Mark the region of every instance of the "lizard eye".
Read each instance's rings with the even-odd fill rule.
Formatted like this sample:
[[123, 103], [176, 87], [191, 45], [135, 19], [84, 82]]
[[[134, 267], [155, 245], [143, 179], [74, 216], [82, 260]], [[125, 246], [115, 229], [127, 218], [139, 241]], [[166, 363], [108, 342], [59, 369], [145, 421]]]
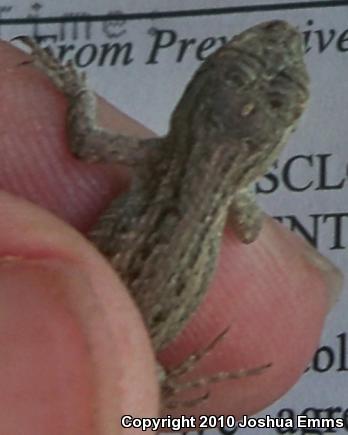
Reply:
[[245, 59], [237, 59], [231, 58], [231, 63], [234, 59], [234, 62], [231, 67], [226, 68], [224, 75], [225, 82], [233, 86], [238, 88], [242, 88], [254, 82], [257, 76], [257, 72], [259, 69], [259, 64], [258, 60], [251, 59], [245, 55]]
[[245, 85], [245, 76], [244, 76], [241, 74], [233, 73], [228, 78], [227, 82], [236, 86], [241, 87]]
[[268, 96], [269, 103], [272, 109], [280, 109], [283, 105], [282, 95], [278, 93], [270, 93]]
[[281, 101], [278, 99], [272, 99], [270, 102], [272, 108], [275, 109], [279, 109], [283, 105], [282, 101]]

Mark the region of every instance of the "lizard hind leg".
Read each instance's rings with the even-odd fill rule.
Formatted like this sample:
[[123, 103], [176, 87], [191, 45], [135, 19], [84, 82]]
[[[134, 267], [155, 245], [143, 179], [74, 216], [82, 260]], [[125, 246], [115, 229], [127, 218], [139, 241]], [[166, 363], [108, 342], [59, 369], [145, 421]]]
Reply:
[[[271, 364], [267, 364], [250, 369], [241, 369], [236, 371], [226, 372], [218, 372], [211, 375], [201, 377], [188, 381], [180, 381], [181, 377], [194, 369], [199, 361], [205, 357], [225, 336], [229, 329], [228, 327], [203, 349], [191, 355], [175, 368], [165, 371], [161, 374], [160, 378], [161, 382], [161, 390], [162, 400], [164, 408], [191, 407], [199, 404], [208, 399], [210, 395], [209, 386], [213, 384], [222, 382], [226, 380], [238, 379], [247, 376], [258, 375], [271, 366]], [[196, 389], [205, 389], [205, 392], [191, 399], [185, 400], [176, 400], [175, 398], [180, 392]]]

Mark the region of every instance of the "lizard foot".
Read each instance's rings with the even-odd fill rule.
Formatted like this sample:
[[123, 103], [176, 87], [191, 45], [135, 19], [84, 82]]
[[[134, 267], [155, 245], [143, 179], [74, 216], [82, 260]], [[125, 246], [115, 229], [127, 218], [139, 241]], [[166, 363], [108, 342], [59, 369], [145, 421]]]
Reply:
[[[73, 64], [70, 60], [63, 66], [56, 57], [48, 50], [40, 47], [38, 43], [33, 39], [27, 36], [18, 36], [12, 39], [14, 40], [18, 40], [31, 49], [32, 62], [35, 66], [41, 70], [50, 78], [57, 88], [63, 92], [69, 97], [75, 97], [82, 91], [86, 89], [86, 81], [85, 74], [81, 74], [74, 68]], [[31, 62], [24, 62], [24, 64], [31, 63]]]
[[[193, 370], [199, 361], [211, 351], [219, 341], [221, 341], [229, 330], [229, 326], [211, 342], [208, 346], [197, 352], [191, 355], [175, 368], [169, 370], [165, 370], [162, 376], [161, 387], [162, 402], [165, 408], [190, 407], [194, 406], [208, 399], [210, 395], [209, 386], [216, 383], [222, 382], [226, 380], [238, 379], [247, 376], [258, 375], [271, 366], [270, 363], [250, 369], [243, 369], [231, 372], [220, 372], [185, 382], [180, 382], [181, 376]], [[189, 400], [173, 400], [180, 392], [192, 389], [206, 389], [205, 393]]]

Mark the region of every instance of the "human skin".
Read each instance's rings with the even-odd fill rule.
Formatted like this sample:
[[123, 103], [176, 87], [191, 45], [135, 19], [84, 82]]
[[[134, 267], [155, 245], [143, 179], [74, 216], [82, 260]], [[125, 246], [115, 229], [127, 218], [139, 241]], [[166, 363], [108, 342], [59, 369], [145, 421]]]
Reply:
[[[0, 88], [1, 186], [4, 192], [0, 193], [0, 249], [1, 347], [6, 358], [0, 358], [0, 433], [53, 434], [116, 434], [124, 432], [119, 423], [121, 415], [153, 416], [159, 413], [158, 388], [155, 373], [155, 359], [141, 316], [120, 280], [104, 259], [83, 236], [112, 198], [127, 187], [129, 176], [123, 168], [79, 162], [69, 153], [65, 132], [66, 100], [45, 75], [29, 64], [21, 65], [27, 55], [8, 44], [1, 43]], [[295, 383], [307, 365], [317, 345], [327, 311], [337, 296], [342, 279], [333, 268], [316, 255], [306, 243], [268, 217], [258, 240], [247, 246], [240, 243], [230, 229], [226, 229], [217, 271], [207, 296], [182, 333], [158, 357], [167, 368], [178, 364], [193, 352], [201, 350], [228, 326], [228, 333], [189, 375], [192, 380], [203, 374], [257, 367], [269, 362], [273, 366], [260, 375], [222, 383], [211, 387], [209, 399], [186, 412], [190, 414], [249, 414], [261, 409], [279, 397]], [[99, 117], [101, 124], [118, 132], [151, 137], [151, 132], [101, 100]], [[177, 408], [172, 415], [185, 413], [185, 409]]]

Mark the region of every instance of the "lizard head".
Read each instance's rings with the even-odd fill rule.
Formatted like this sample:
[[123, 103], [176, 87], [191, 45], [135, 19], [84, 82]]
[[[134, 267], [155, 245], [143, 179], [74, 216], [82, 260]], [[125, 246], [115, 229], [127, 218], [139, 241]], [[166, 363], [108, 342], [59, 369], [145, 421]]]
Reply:
[[186, 89], [173, 114], [170, 133], [180, 129], [182, 135], [186, 135], [186, 140], [193, 146], [205, 147], [205, 152], [210, 155], [220, 148], [220, 152], [228, 159], [238, 155], [249, 160], [251, 166], [260, 168], [260, 176], [276, 156], [289, 134], [294, 128], [306, 104], [309, 95], [308, 88], [309, 81], [304, 62], [302, 35], [289, 24], [283, 21], [270, 21], [253, 27], [236, 36], [229, 42], [207, 58], [197, 71]]

